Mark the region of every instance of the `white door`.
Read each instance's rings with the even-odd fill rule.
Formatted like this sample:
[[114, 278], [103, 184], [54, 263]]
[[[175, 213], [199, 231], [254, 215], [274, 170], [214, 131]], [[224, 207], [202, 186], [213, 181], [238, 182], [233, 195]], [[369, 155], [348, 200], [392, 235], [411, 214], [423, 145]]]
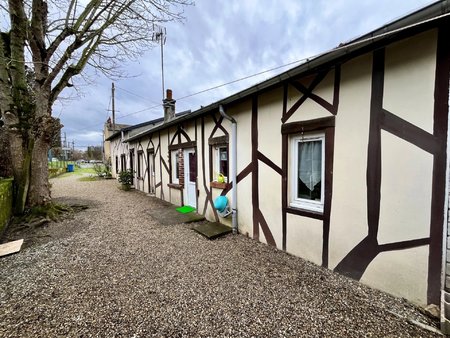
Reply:
[[197, 175], [197, 157], [194, 148], [184, 150], [184, 167], [185, 177], [184, 200], [184, 204], [191, 206], [195, 208], [197, 207], [197, 191], [196, 187]]

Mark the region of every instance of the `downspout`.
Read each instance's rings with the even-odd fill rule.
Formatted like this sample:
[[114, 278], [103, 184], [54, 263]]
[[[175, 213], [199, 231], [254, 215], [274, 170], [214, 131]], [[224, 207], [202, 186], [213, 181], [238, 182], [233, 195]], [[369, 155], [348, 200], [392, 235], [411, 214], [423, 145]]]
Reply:
[[233, 182], [231, 207], [232, 209], [232, 226], [233, 234], [238, 234], [237, 209], [237, 123], [235, 119], [226, 114], [222, 105], [219, 105], [219, 112], [221, 116], [228, 120], [232, 123], [231, 140], [231, 147], [232, 145], [231, 154], [231, 161], [232, 165], [231, 168], [231, 182]]

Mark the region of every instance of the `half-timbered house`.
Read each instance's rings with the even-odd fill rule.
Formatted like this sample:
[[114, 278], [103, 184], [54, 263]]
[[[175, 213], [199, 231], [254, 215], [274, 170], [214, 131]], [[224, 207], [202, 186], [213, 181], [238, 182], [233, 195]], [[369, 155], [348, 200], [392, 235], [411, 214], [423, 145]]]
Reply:
[[[440, 304], [450, 284], [450, 278], [446, 279], [446, 255], [448, 188], [448, 136], [450, 49], [450, 1], [440, 1], [334, 49], [257, 85], [195, 111], [178, 116], [174, 114], [175, 102], [170, 93], [164, 101], [165, 119], [138, 132], [112, 140], [113, 171], [119, 171], [131, 165], [136, 172], [135, 187], [177, 205], [190, 205], [209, 219], [233, 226], [241, 233], [377, 288], [420, 304]], [[217, 196], [227, 196], [233, 214], [223, 218], [213, 205]]]

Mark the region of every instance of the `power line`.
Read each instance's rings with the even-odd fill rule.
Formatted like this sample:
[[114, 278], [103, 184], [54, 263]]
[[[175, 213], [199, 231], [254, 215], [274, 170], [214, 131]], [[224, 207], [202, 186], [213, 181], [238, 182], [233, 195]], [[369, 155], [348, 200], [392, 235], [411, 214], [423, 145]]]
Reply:
[[179, 100], [177, 101], [181, 100], [197, 95], [216, 89], [235, 83], [254, 77], [270, 72], [276, 70], [295, 64], [303, 61], [308, 60], [308, 58], [304, 58], [304, 59], [297, 60], [286, 64], [269, 69], [250, 75], [237, 79], [212, 87], [190, 94], [187, 95], [176, 99]]
[[116, 89], [119, 89], [127, 93], [140, 98], [155, 104], [157, 104], [156, 102], [149, 99], [148, 98], [137, 94], [125, 89], [118, 86], [115, 86]]

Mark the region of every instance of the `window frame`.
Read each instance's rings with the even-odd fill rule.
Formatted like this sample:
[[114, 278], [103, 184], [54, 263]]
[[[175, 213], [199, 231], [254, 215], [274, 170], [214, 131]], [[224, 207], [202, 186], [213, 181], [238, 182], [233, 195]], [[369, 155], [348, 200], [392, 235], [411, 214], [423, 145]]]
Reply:
[[144, 155], [142, 150], [139, 150], [137, 153], [137, 178], [142, 179], [143, 179], [144, 167]]
[[214, 182], [218, 182], [218, 178], [220, 171], [220, 167], [221, 158], [220, 160], [221, 149], [225, 149], [227, 156], [226, 165], [227, 169], [227, 173], [226, 177], [224, 174], [224, 183], [228, 183], [229, 169], [229, 153], [228, 144], [219, 144], [213, 146], [214, 165], [213, 168], [213, 180]]
[[[290, 155], [291, 159], [290, 164], [291, 168], [289, 177], [290, 183], [289, 206], [296, 209], [300, 209], [314, 212], [323, 213], [325, 202], [325, 164], [326, 160], [325, 155], [325, 150], [326, 136], [325, 131], [296, 134], [290, 135]], [[314, 141], [321, 141], [321, 184], [320, 201], [311, 200], [298, 197], [298, 157], [299, 145], [303, 142], [312, 142]]]
[[[180, 174], [180, 169], [179, 164], [180, 154], [179, 156], [180, 149], [176, 149], [178, 150], [172, 150], [170, 155], [171, 157], [171, 183], [175, 184], [179, 184]], [[178, 169], [178, 178], [177, 175], [177, 167]]]

